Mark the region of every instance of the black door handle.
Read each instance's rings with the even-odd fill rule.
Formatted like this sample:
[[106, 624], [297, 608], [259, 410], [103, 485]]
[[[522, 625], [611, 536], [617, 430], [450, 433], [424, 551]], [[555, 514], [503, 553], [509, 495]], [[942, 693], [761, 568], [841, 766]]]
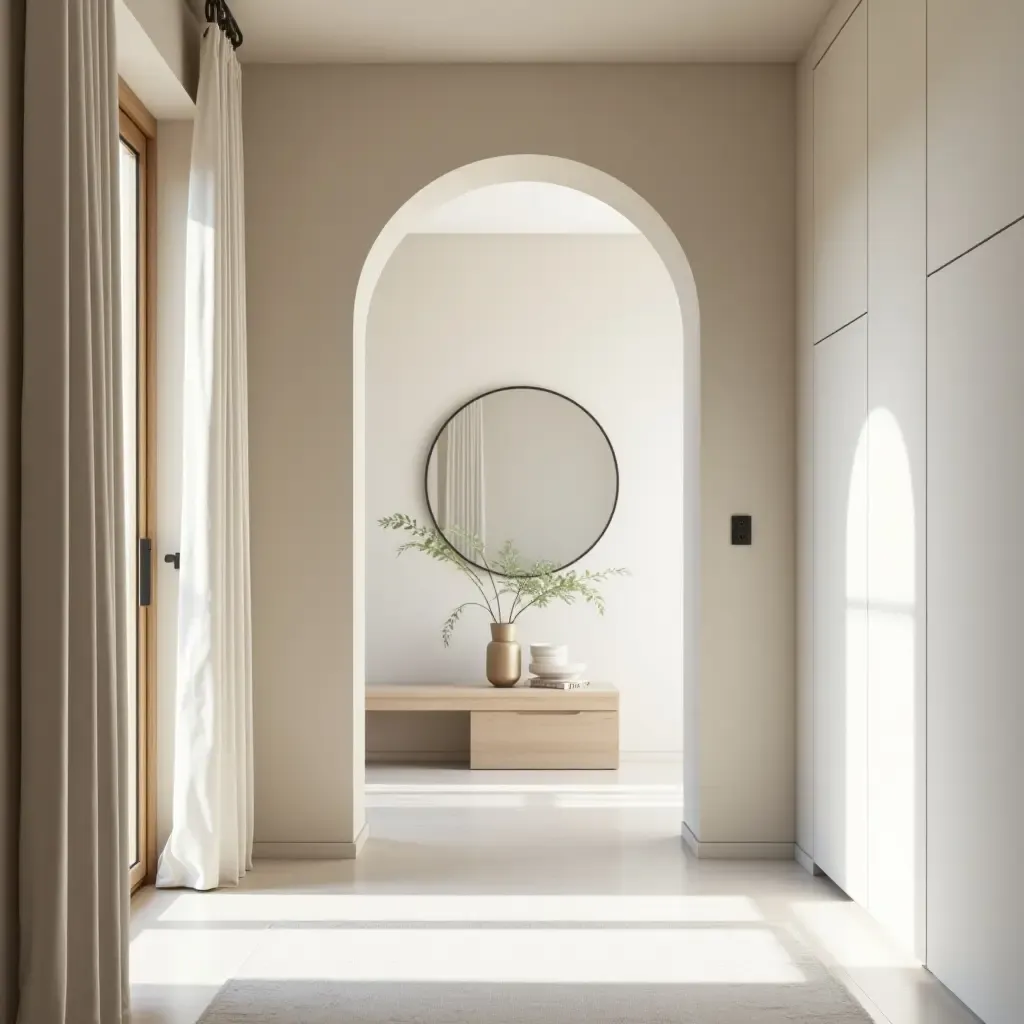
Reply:
[[140, 538], [138, 553], [138, 598], [140, 607], [149, 607], [152, 602], [152, 541], [148, 538]]
[[176, 571], [180, 569], [180, 552], [176, 552], [172, 554], [168, 554], [164, 556], [164, 562], [172, 565]]

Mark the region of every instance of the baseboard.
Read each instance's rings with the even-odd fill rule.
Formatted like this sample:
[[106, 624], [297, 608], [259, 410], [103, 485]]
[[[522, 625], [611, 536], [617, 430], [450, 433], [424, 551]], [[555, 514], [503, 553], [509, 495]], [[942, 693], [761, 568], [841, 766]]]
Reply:
[[683, 757], [682, 752], [633, 751], [621, 750], [620, 755], [620, 762], [639, 763], [682, 763]]
[[[366, 750], [365, 759], [367, 764], [415, 765], [420, 764], [437, 764], [467, 767], [471, 756], [468, 750], [464, 751], [451, 750], [443, 751], [400, 751]], [[683, 753], [679, 752], [620, 751], [620, 763], [681, 763]]]
[[253, 842], [253, 859], [305, 860], [352, 860], [358, 857], [368, 837], [368, 826], [364, 825], [354, 842]]
[[366, 764], [412, 765], [423, 764], [435, 764], [468, 767], [470, 758], [469, 751], [373, 751], [367, 750], [365, 757]]
[[794, 843], [758, 842], [703, 842], [697, 839], [685, 821], [682, 826], [683, 832], [683, 840], [692, 853], [699, 859], [773, 860], [794, 860]]
[[814, 862], [813, 858], [796, 843], [794, 846], [794, 858], [799, 865], [810, 874], [814, 876], [819, 876], [824, 873], [820, 870]]

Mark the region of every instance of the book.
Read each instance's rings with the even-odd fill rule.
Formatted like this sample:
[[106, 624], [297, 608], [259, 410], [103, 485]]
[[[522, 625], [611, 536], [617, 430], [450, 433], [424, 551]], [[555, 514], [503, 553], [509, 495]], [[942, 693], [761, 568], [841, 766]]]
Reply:
[[574, 690], [588, 688], [590, 685], [589, 681], [583, 680], [564, 680], [545, 678], [532, 677], [529, 681], [529, 686], [533, 688], [542, 688], [564, 690]]

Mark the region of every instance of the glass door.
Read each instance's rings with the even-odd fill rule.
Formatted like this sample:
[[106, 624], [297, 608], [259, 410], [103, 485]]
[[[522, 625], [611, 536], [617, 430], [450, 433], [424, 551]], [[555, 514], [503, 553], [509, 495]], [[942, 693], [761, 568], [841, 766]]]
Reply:
[[122, 445], [124, 472], [125, 560], [126, 570], [123, 582], [127, 609], [135, 609], [128, 633], [129, 780], [128, 811], [130, 884], [134, 891], [152, 870], [149, 774], [151, 762], [150, 689], [152, 646], [151, 627], [153, 579], [150, 535], [150, 412], [148, 302], [149, 181], [147, 155], [149, 139], [136, 122], [122, 109], [120, 115], [120, 142], [119, 147], [122, 338]]

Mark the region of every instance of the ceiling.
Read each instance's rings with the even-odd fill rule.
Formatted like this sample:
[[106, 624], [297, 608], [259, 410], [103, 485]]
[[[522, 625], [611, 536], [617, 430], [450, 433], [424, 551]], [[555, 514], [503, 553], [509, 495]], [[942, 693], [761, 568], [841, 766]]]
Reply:
[[369, 63], [441, 62], [595, 62], [792, 61], [799, 57], [833, 0], [229, 0], [246, 38], [239, 54], [245, 62], [346, 62]]
[[421, 221], [413, 232], [420, 234], [638, 234], [637, 228], [630, 221], [606, 204], [589, 195], [567, 187], [543, 182], [511, 182], [475, 189], [441, 205]]

